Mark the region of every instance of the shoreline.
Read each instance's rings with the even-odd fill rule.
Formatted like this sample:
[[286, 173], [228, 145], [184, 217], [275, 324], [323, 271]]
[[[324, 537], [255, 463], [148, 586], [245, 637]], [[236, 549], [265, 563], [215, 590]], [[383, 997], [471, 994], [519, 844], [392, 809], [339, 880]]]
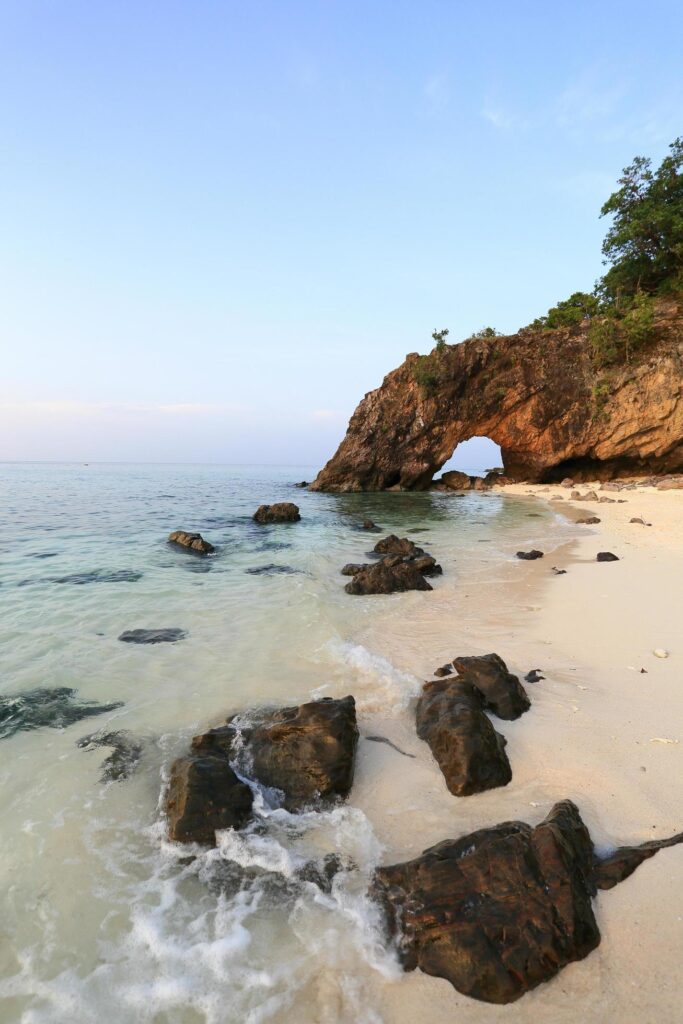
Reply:
[[[680, 831], [680, 784], [683, 749], [683, 689], [680, 678], [679, 614], [683, 585], [683, 492], [647, 488], [624, 492], [625, 503], [571, 502], [561, 488], [541, 485], [507, 485], [497, 493], [542, 499], [571, 522], [585, 515], [599, 515], [600, 524], [583, 526], [536, 562], [510, 563], [502, 609], [492, 608], [478, 630], [464, 632], [442, 620], [432, 623], [432, 635], [452, 632], [445, 661], [457, 653], [498, 653], [520, 679], [532, 668], [541, 668], [544, 681], [526, 685], [533, 707], [516, 722], [493, 721], [507, 739], [513, 777], [509, 786], [460, 800], [450, 795], [428, 749], [414, 734], [414, 699], [403, 713], [391, 717], [370, 715], [371, 725], [416, 759], [407, 761], [383, 745], [361, 742], [352, 802], [366, 813], [384, 849], [382, 864], [407, 859], [438, 841], [514, 818], [536, 824], [557, 800], [569, 797], [578, 804], [599, 851]], [[452, 1022], [531, 1024], [540, 1018], [547, 1024], [597, 1024], [605, 1019], [656, 1024], [675, 1019], [681, 1006], [677, 980], [678, 954], [683, 935], [683, 860], [680, 850], [669, 849], [644, 866], [615, 893], [597, 897], [595, 908], [603, 939], [598, 949], [519, 1001], [503, 1008], [480, 1003], [458, 994], [448, 983], [415, 971], [380, 987], [375, 1008], [391, 1024], [407, 1024], [428, 1005], [431, 1024]], [[457, 617], [457, 608], [427, 608], [419, 618]], [[433, 671], [442, 660], [425, 652], [425, 639], [419, 631], [416, 638]], [[594, 556], [605, 549], [616, 553], [619, 562], [597, 563]], [[375, 650], [381, 641], [371, 630], [361, 641]], [[564, 576], [551, 575], [552, 564], [566, 568]], [[652, 527], [628, 522], [633, 516], [643, 517]], [[666, 648], [669, 658], [654, 657], [654, 648]], [[400, 661], [399, 667], [415, 673], [416, 665]]]

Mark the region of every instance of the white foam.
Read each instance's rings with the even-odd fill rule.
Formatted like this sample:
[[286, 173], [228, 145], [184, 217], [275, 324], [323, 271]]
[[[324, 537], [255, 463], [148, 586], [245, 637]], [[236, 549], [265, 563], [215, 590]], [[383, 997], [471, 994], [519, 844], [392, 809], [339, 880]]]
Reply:
[[420, 681], [413, 675], [397, 668], [387, 659], [370, 651], [362, 645], [334, 640], [329, 643], [326, 648], [332, 660], [340, 664], [346, 671], [349, 691], [354, 693], [358, 710], [364, 713], [398, 713], [405, 709], [413, 698], [420, 692]]

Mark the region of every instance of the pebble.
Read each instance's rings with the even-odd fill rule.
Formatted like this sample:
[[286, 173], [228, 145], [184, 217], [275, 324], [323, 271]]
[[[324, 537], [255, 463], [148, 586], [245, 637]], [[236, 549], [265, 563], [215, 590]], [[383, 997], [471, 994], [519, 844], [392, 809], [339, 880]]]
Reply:
[[653, 650], [653, 654], [658, 658], [665, 659], [669, 657], [669, 652], [662, 648], [658, 648]]

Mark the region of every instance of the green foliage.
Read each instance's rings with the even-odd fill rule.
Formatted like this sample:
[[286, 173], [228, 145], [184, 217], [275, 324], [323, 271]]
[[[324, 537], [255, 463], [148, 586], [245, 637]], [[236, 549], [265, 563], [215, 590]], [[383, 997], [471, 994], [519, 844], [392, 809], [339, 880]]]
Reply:
[[440, 380], [440, 376], [438, 364], [433, 354], [423, 356], [419, 356], [416, 363], [413, 373], [414, 378], [426, 398], [436, 393]]
[[596, 295], [583, 292], [575, 292], [566, 300], [560, 301], [556, 306], [549, 309], [547, 314], [536, 319], [530, 326], [535, 329], [570, 327], [578, 325], [584, 320], [595, 316], [600, 311], [600, 301]]
[[486, 326], [475, 332], [470, 335], [470, 339], [475, 339], [499, 337], [503, 336], [502, 333], [490, 326]]
[[630, 295], [642, 291], [653, 294], [676, 278], [680, 281], [683, 270], [683, 138], [677, 138], [670, 146], [670, 153], [654, 172], [649, 158], [638, 157], [625, 169], [618, 183], [620, 187], [610, 196], [601, 209], [601, 216], [612, 215], [613, 219], [602, 246], [606, 261], [612, 264], [601, 283], [605, 295], [618, 301], [623, 294]]
[[593, 350], [594, 364], [599, 367], [607, 367], [624, 361], [629, 362], [635, 352], [652, 339], [654, 326], [654, 299], [643, 292], [639, 292], [623, 303], [621, 309], [614, 307], [606, 309], [604, 314], [593, 319], [589, 327], [588, 334]]
[[597, 413], [600, 414], [603, 412], [608, 400], [610, 389], [609, 382], [606, 378], [602, 378], [594, 384], [592, 391]]
[[432, 337], [435, 342], [435, 347], [437, 352], [442, 352], [446, 346], [446, 338], [450, 331], [446, 328], [439, 331], [435, 329], [432, 333]]

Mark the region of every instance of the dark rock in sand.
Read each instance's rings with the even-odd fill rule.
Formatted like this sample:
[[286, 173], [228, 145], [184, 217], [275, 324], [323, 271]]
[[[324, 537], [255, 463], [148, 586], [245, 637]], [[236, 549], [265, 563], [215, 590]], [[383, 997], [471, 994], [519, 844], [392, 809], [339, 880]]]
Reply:
[[535, 549], [533, 549], [527, 552], [521, 551], [516, 552], [516, 557], [523, 560], [535, 560], [544, 556], [544, 553]]
[[590, 525], [599, 524], [601, 521], [599, 517], [595, 516], [591, 516], [589, 517], [585, 517], [575, 520], [575, 524], [583, 524]]
[[80, 749], [93, 750], [99, 747], [112, 747], [112, 752], [102, 762], [100, 780], [103, 782], [120, 781], [129, 777], [137, 766], [142, 755], [142, 745], [128, 731], [115, 731], [103, 733], [97, 733], [82, 737], [76, 744]]
[[646, 522], [642, 517], [634, 517], [630, 519], [630, 524], [638, 524], [646, 526], [650, 526], [653, 524]]
[[169, 543], [186, 548], [198, 554], [203, 555], [215, 552], [215, 547], [207, 541], [202, 538], [201, 534], [182, 531], [173, 531], [168, 538]]
[[170, 839], [180, 842], [195, 842], [204, 845], [215, 845], [215, 830], [242, 827], [250, 819], [253, 799], [251, 789], [238, 778], [225, 755], [197, 752], [177, 759], [172, 766], [170, 780], [166, 798], [166, 808]]
[[21, 731], [30, 731], [42, 728], [64, 728], [81, 720], [113, 711], [123, 706], [123, 702], [119, 701], [104, 704], [79, 698], [75, 689], [66, 687], [38, 688], [13, 694], [0, 696], [0, 739], [8, 738]]
[[389, 930], [398, 937], [399, 952], [405, 971], [419, 967], [424, 973], [447, 979], [461, 993], [490, 1003], [507, 1004], [554, 976], [568, 963], [583, 959], [600, 943], [600, 932], [591, 906], [596, 887], [607, 888], [626, 877], [641, 861], [661, 848], [683, 841], [683, 835], [637, 848], [624, 848], [601, 863], [595, 860], [592, 841], [575, 805], [567, 800], [555, 805], [545, 821], [534, 828], [515, 820], [437, 844], [412, 861], [377, 869], [372, 892], [384, 909]]
[[50, 578], [50, 582], [63, 584], [84, 585], [92, 583], [103, 583], [136, 582], [142, 578], [143, 574], [140, 572], [128, 570], [105, 570], [99, 569], [87, 572], [70, 574], [65, 576]]
[[545, 678], [541, 673], [541, 669], [533, 669], [528, 672], [524, 677], [525, 681], [531, 683], [535, 683], [544, 679]]
[[483, 656], [457, 657], [453, 659], [453, 664], [459, 676], [474, 687], [481, 696], [484, 707], [503, 719], [514, 720], [530, 708], [530, 701], [517, 676], [509, 672], [505, 663], [496, 653]]
[[618, 556], [617, 556], [611, 552], [599, 552], [596, 557], [596, 561], [601, 562], [610, 562], [619, 560]]
[[434, 672], [434, 675], [439, 678], [442, 678], [452, 674], [453, 670], [452, 666], [450, 663], [437, 668]]
[[424, 555], [424, 550], [416, 545], [414, 542], [407, 538], [401, 538], [392, 534], [381, 540], [376, 544], [373, 550], [376, 554], [385, 555], [398, 555], [403, 556], [416, 557]]
[[290, 502], [282, 502], [269, 505], [260, 505], [253, 517], [254, 521], [261, 524], [265, 524], [291, 522], [297, 522], [301, 518], [298, 506]]
[[412, 590], [425, 591], [431, 591], [432, 587], [414, 565], [408, 562], [401, 562], [395, 565], [388, 565], [385, 559], [376, 564], [365, 568], [358, 572], [345, 587], [346, 592], [353, 595], [390, 594], [397, 592], [404, 592]]
[[567, 573], [567, 570], [553, 566], [551, 571], [552, 571], [554, 575], [562, 575]]
[[448, 788], [455, 796], [465, 796], [508, 784], [512, 775], [505, 749], [505, 739], [495, 729], [482, 709], [481, 695], [470, 683], [456, 678], [425, 683], [417, 705], [416, 722], [418, 736], [427, 742], [444, 776]]
[[196, 753], [219, 754], [236, 759], [240, 772], [265, 786], [281, 790], [285, 796], [285, 807], [294, 810], [318, 800], [329, 800], [347, 796], [353, 780], [355, 754], [358, 737], [354, 697], [349, 696], [342, 699], [325, 698], [297, 706], [248, 714], [243, 722], [239, 715], [229, 719], [227, 724], [194, 739], [191, 746]]
[[186, 631], [179, 628], [162, 628], [160, 629], [137, 629], [125, 631], [117, 638], [121, 641], [127, 643], [142, 644], [174, 643], [188, 636]]

